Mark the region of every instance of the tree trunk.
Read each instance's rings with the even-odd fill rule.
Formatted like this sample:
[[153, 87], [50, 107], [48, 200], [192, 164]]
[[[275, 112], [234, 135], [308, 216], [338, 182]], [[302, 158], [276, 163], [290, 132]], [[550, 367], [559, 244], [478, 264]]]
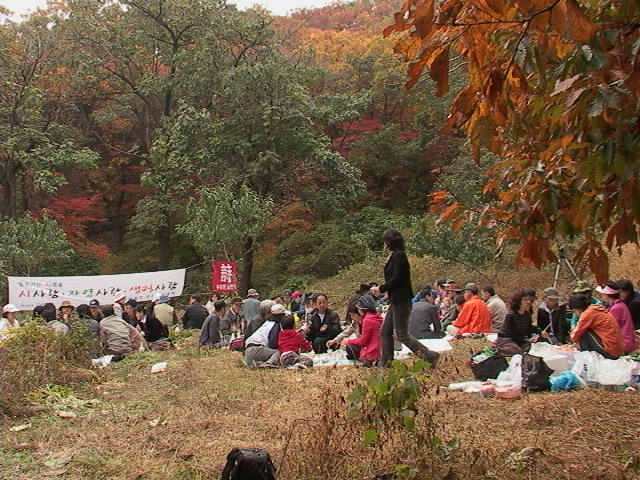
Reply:
[[169, 268], [171, 256], [170, 248], [171, 238], [171, 228], [170, 221], [167, 214], [165, 213], [167, 217], [166, 223], [161, 226], [158, 231], [158, 247], [159, 253], [158, 264], [159, 270], [165, 270]]
[[243, 260], [242, 271], [240, 281], [240, 295], [245, 296], [249, 288], [252, 288], [251, 284], [252, 280], [253, 258], [254, 250], [255, 246], [253, 237], [249, 237], [245, 242], [245, 246], [243, 256]]

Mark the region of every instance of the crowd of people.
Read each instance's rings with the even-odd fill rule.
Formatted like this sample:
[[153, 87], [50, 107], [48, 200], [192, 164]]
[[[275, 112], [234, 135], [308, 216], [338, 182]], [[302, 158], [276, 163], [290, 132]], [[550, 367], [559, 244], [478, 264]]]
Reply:
[[[178, 326], [178, 314], [167, 295], [156, 295], [146, 306], [119, 294], [112, 305], [101, 306], [96, 299], [76, 307], [66, 300], [57, 308], [50, 302], [33, 310], [33, 319], [42, 318], [57, 334], [66, 335], [80, 327], [98, 340], [100, 353], [119, 359], [139, 350], [172, 348], [169, 331], [175, 328], [199, 330], [199, 344], [206, 348], [228, 348], [242, 351], [245, 364], [250, 367], [273, 368], [281, 367], [306, 368], [314, 365], [308, 353], [323, 354], [335, 349], [344, 349], [347, 358], [369, 366], [388, 366], [400, 344], [404, 344], [417, 356], [436, 366], [439, 354], [430, 350], [419, 340], [443, 338], [446, 334], [457, 337], [497, 334], [495, 348], [504, 355], [523, 354], [537, 341], [562, 345], [570, 343], [582, 350], [596, 351], [609, 360], [637, 351], [640, 326], [640, 295], [630, 280], [611, 281], [595, 288], [598, 299], [590, 285], [580, 282], [573, 288], [566, 303], [556, 287], [546, 288], [536, 311], [533, 306], [538, 297], [533, 288], [518, 288], [506, 303], [490, 284], [481, 288], [471, 281], [462, 286], [450, 278], [423, 285], [415, 295], [411, 286], [409, 265], [401, 233], [394, 229], [386, 229], [382, 239], [390, 253], [384, 265], [384, 283], [363, 282], [348, 300], [344, 320], [329, 305], [329, 299], [326, 293], [287, 290], [268, 299], [261, 300], [257, 289], [249, 289], [245, 298], [235, 297], [226, 300], [218, 293], [212, 291], [204, 305], [199, 295], [192, 295]], [[16, 305], [4, 305], [0, 327], [0, 341], [6, 338], [10, 329], [19, 327]]]

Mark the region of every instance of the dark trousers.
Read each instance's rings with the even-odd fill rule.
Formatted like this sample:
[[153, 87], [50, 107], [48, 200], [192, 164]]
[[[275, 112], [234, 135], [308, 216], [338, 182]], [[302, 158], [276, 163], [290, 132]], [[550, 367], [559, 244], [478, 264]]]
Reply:
[[606, 359], [618, 359], [604, 350], [603, 344], [599, 336], [592, 330], [588, 330], [580, 340], [579, 344], [580, 350], [585, 351], [594, 351], [602, 355]]
[[326, 344], [330, 339], [329, 337], [323, 336], [322, 337], [318, 337], [317, 336], [315, 340], [313, 340], [312, 345], [313, 349], [316, 354], [320, 354], [327, 353], [328, 351]]
[[412, 309], [411, 300], [407, 299], [406, 301], [395, 303], [390, 303], [389, 308], [383, 322], [380, 333], [381, 339], [381, 366], [388, 366], [393, 359], [394, 345], [394, 335], [397, 340], [405, 345], [414, 353], [418, 353], [423, 356], [429, 350], [412, 336], [408, 332], [409, 317]]
[[360, 355], [361, 350], [360, 346], [348, 344], [346, 347], [346, 358], [350, 360], [358, 360]]

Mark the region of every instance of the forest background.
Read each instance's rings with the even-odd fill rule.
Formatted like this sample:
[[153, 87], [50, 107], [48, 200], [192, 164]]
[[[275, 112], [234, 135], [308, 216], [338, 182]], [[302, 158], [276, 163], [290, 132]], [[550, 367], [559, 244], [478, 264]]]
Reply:
[[[0, 274], [5, 275], [80, 275], [135, 272], [201, 265], [188, 271], [187, 292], [207, 292], [210, 259], [236, 260], [241, 264], [241, 292], [251, 286], [274, 294], [284, 288], [303, 289], [346, 268], [381, 257], [380, 231], [392, 224], [405, 232], [410, 253], [459, 264], [484, 276], [497, 265], [554, 263], [561, 246], [583, 273], [590, 270], [602, 280], [608, 272], [608, 251], [637, 240], [638, 201], [638, 69], [638, 9], [631, 1], [602, 6], [584, 2], [506, 2], [502, 12], [491, 2], [482, 3], [496, 21], [470, 17], [471, 9], [454, 9], [445, 1], [431, 31], [420, 26], [433, 19], [433, 2], [359, 0], [275, 17], [259, 7], [243, 11], [219, 1], [148, 0], [112, 2], [70, 0], [35, 13], [20, 23], [5, 21], [0, 27], [0, 189], [1, 195]], [[536, 43], [545, 28], [556, 33], [561, 42]], [[470, 34], [489, 39], [475, 48], [461, 42]], [[507, 6], [527, 3], [530, 12], [509, 12]], [[572, 17], [579, 18], [580, 29], [568, 26]]]

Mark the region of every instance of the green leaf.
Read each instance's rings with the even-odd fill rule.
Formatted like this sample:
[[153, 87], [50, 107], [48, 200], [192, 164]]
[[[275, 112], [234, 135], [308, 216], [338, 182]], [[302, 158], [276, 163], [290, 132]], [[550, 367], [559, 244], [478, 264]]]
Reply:
[[369, 446], [376, 442], [378, 439], [378, 431], [375, 429], [369, 429], [364, 432], [363, 437], [363, 441], [364, 445]]

